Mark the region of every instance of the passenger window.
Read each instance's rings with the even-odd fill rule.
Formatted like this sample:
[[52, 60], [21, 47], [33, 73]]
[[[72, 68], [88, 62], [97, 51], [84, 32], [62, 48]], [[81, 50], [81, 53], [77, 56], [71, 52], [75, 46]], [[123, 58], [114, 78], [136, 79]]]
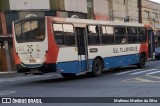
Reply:
[[103, 32], [104, 32], [106, 33], [101, 34], [101, 40], [102, 44], [113, 44], [114, 42], [114, 36], [113, 31], [113, 27], [107, 26], [105, 27], [104, 25], [102, 28]]
[[54, 34], [56, 42], [58, 45], [65, 45], [64, 42], [63, 28], [62, 24], [53, 24], [54, 30]]
[[74, 46], [75, 44], [75, 36], [74, 32], [73, 25], [69, 24], [53, 24], [54, 30], [55, 39], [57, 44], [63, 46]]
[[137, 29], [136, 27], [129, 27], [127, 28], [128, 34], [128, 43], [137, 43], [138, 42]]
[[138, 41], [141, 42], [146, 42], [147, 38], [145, 31], [145, 28], [138, 28]]
[[127, 43], [127, 36], [126, 31], [126, 27], [115, 27], [115, 42], [116, 44], [120, 44]]
[[64, 37], [66, 46], [70, 46], [75, 45], [75, 37], [73, 29], [73, 25], [69, 24], [63, 24], [64, 33]]
[[94, 25], [91, 25], [87, 27], [88, 31], [88, 41], [89, 45], [95, 45], [100, 44], [99, 34], [100, 32], [99, 31], [99, 27]]

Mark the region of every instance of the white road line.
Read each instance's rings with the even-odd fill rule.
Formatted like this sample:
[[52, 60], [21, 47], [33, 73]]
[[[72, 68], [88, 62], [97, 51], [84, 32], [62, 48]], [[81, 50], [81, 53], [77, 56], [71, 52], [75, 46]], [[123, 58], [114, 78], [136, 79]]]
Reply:
[[160, 71], [157, 71], [153, 72], [147, 73], [147, 75], [152, 75], [153, 74], [160, 73]]
[[152, 71], [158, 70], [156, 69], [149, 69], [147, 70], [142, 71], [129, 74], [130, 75], [135, 75], [147, 72]]
[[128, 73], [137, 71], [141, 71], [143, 69], [137, 69], [133, 70], [122, 72], [115, 74], [113, 75], [120, 75]]
[[2, 96], [15, 93], [17, 91], [0, 91], [0, 95]]

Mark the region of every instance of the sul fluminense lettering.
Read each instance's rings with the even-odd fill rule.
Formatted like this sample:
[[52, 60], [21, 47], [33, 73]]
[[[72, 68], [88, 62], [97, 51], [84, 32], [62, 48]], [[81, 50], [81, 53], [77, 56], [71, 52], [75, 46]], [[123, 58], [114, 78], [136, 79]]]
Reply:
[[124, 48], [113, 48], [113, 53], [118, 53], [129, 52], [138, 51], [137, 47], [126, 47]]

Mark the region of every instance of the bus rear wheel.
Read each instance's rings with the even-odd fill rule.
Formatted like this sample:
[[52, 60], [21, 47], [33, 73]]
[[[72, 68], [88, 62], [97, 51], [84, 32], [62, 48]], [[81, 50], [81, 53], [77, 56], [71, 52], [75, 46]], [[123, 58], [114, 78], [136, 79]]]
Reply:
[[75, 74], [65, 73], [61, 73], [61, 75], [65, 78], [73, 78], [77, 75]]
[[97, 77], [101, 75], [103, 70], [103, 63], [101, 59], [98, 58], [94, 60], [92, 68], [92, 75], [95, 77]]
[[141, 55], [140, 58], [140, 63], [138, 63], [138, 68], [143, 68], [145, 65], [146, 60], [146, 56], [145, 55]]

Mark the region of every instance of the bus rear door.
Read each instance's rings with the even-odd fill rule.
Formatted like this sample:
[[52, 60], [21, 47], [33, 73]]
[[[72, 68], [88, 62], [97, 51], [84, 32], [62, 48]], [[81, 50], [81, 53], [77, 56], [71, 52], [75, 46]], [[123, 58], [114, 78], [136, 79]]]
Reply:
[[76, 27], [75, 31], [76, 30], [77, 45], [78, 53], [79, 67], [80, 71], [83, 72], [87, 71], [88, 69], [88, 56], [87, 49], [86, 36], [86, 32], [85, 28], [81, 27]]
[[153, 30], [147, 30], [148, 36], [148, 58], [152, 60], [156, 59], [155, 58], [155, 43]]

